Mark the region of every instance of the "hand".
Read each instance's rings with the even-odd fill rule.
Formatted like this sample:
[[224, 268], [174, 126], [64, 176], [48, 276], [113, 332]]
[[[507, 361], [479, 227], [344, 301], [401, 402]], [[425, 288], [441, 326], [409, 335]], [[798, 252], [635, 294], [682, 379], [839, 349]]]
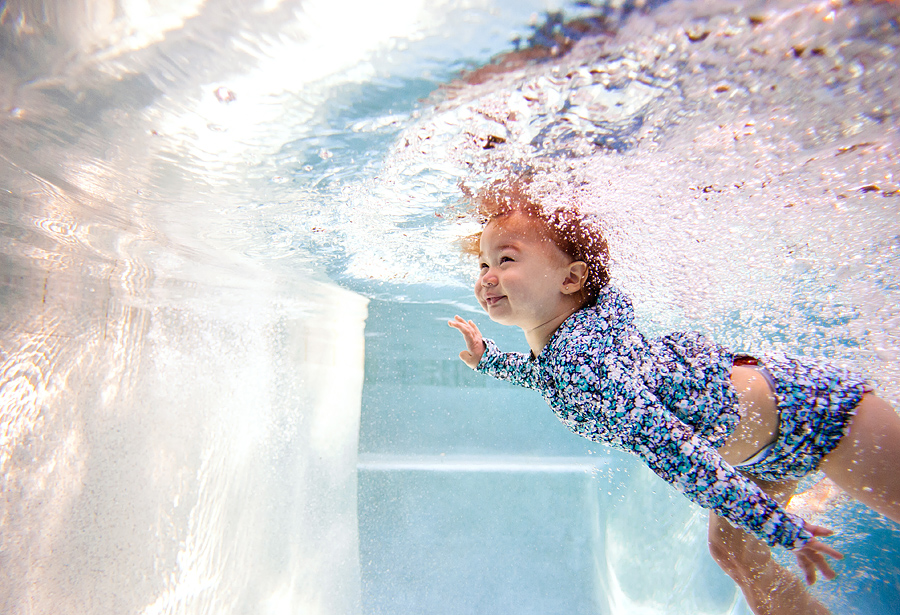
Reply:
[[824, 556], [827, 555], [838, 560], [843, 559], [843, 555], [834, 549], [819, 541], [815, 537], [824, 536], [831, 536], [833, 531], [823, 527], [813, 525], [807, 522], [804, 528], [813, 534], [814, 538], [801, 548], [794, 551], [798, 564], [805, 574], [807, 584], [811, 585], [815, 583], [818, 570], [828, 581], [835, 578], [836, 574]]
[[459, 353], [460, 359], [473, 369], [477, 367], [485, 351], [485, 345], [481, 334], [478, 328], [472, 320], [467, 321], [457, 315], [454, 320], [448, 321], [448, 325], [460, 331], [464, 337], [467, 349]]

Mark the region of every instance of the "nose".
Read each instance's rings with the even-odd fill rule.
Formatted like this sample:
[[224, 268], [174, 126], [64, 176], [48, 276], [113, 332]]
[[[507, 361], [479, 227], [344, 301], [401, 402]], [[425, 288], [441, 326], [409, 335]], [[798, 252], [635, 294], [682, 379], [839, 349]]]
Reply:
[[490, 268], [487, 268], [481, 276], [480, 275], [479, 282], [483, 287], [494, 287], [497, 283], [497, 277]]

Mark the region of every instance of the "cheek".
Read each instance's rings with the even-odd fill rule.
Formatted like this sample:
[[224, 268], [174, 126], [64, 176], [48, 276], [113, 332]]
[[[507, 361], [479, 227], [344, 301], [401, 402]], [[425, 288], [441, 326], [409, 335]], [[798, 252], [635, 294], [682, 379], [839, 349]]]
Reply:
[[484, 291], [484, 288], [481, 282], [481, 277], [479, 276], [475, 281], [473, 287], [473, 291], [475, 296], [479, 303], [483, 308], [485, 304], [482, 299], [482, 295]]
[[474, 289], [474, 295], [479, 304], [483, 308], [485, 308], [486, 304], [482, 297], [483, 292], [483, 288], [479, 279], [475, 282]]

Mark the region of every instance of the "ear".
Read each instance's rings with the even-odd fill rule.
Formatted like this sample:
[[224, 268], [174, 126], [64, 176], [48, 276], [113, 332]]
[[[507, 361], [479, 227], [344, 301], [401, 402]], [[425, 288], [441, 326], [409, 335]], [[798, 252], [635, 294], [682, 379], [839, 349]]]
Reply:
[[587, 278], [588, 268], [587, 264], [582, 261], [575, 261], [569, 264], [567, 274], [562, 285], [562, 290], [563, 294], [574, 294], [581, 291]]

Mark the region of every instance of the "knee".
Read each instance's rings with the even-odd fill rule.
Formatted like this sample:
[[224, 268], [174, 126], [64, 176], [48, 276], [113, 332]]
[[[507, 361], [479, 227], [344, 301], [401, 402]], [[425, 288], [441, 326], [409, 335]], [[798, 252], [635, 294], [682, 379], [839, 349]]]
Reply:
[[713, 539], [708, 542], [709, 551], [714, 561], [718, 564], [721, 569], [731, 576], [737, 571], [737, 559], [731, 549], [722, 541]]
[[765, 563], [759, 560], [768, 554], [752, 548], [741, 539], [733, 540], [711, 539], [708, 545], [711, 556], [725, 573], [736, 580], [748, 578]]

